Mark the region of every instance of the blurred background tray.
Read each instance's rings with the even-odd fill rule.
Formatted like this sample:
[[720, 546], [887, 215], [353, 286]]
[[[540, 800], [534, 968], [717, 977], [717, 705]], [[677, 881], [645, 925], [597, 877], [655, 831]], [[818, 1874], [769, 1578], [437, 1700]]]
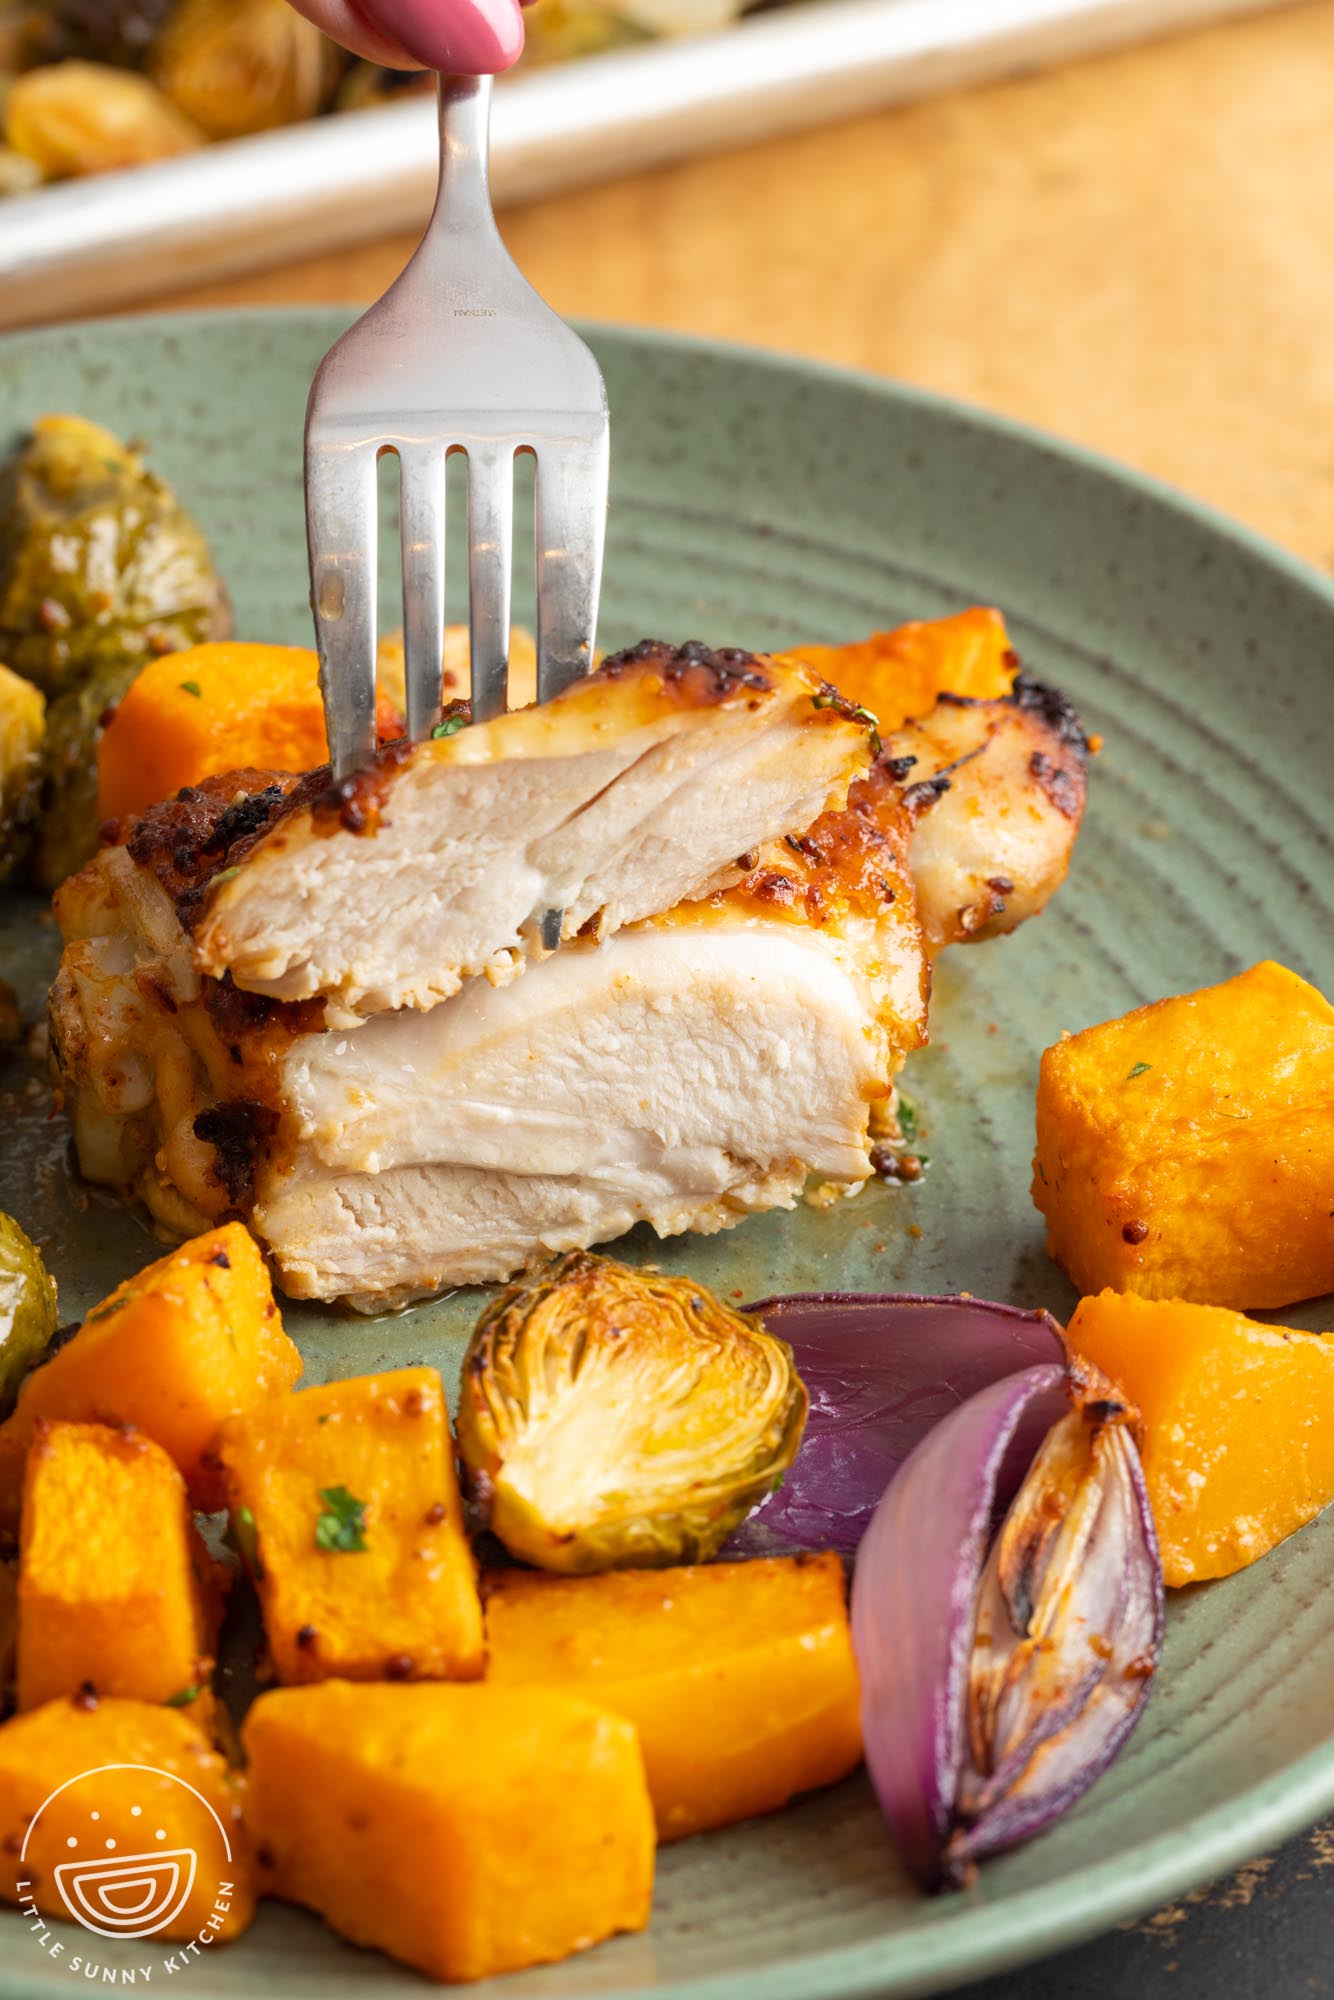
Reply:
[[[1291, 0], [809, 0], [756, 14], [717, 34], [649, 43], [517, 74], [497, 92], [492, 173], [498, 203], [521, 200], [942, 90], [1094, 53], [1219, 18], [1269, 10]], [[17, 325], [95, 310], [414, 227], [424, 220], [435, 183], [435, 111], [428, 95], [220, 143], [157, 164], [44, 187], [0, 201], [0, 325]]]

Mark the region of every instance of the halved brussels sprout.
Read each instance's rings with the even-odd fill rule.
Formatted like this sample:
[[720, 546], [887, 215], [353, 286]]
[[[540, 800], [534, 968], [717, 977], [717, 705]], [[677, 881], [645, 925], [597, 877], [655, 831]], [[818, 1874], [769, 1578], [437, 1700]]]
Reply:
[[58, 1321], [56, 1288], [36, 1247], [12, 1217], [0, 1211], [0, 1419], [10, 1415], [22, 1380], [43, 1357]]
[[786, 1344], [688, 1278], [668, 1278], [576, 1251], [539, 1276], [507, 1287], [481, 1316], [464, 1362], [457, 1429], [459, 1450], [487, 1525], [513, 1555], [544, 1569], [568, 1573], [695, 1562], [708, 1559], [777, 1483], [797, 1452], [806, 1418], [807, 1396]]
[[193, 150], [204, 144], [204, 135], [149, 77], [107, 65], [72, 59], [31, 69], [12, 80], [3, 97], [4, 136], [9, 148], [34, 162], [46, 179], [66, 179], [150, 163]]
[[48, 706], [40, 792], [40, 816], [29, 860], [29, 873], [36, 886], [49, 894], [93, 857], [98, 848], [101, 822], [98, 800], [97, 745], [107, 719], [140, 670], [141, 659], [107, 659], [84, 680], [61, 695]]
[[138, 67], [177, 0], [41, 0], [39, 5], [29, 5], [22, 11], [34, 18], [28, 32], [27, 61], [48, 62], [73, 55], [126, 68]]
[[601, 53], [649, 39], [649, 31], [637, 25], [624, 11], [583, 0], [535, 0], [525, 17], [525, 62], [530, 65], [565, 61]]
[[343, 66], [339, 50], [283, 0], [179, 0], [148, 55], [147, 70], [174, 105], [214, 139], [239, 136], [311, 117], [324, 108], [334, 93]]
[[[39, 163], [0, 142], [0, 198], [29, 192], [43, 183], [44, 175]], [[0, 88], [3, 88], [3, 78], [0, 74]]]
[[158, 654], [228, 635], [231, 621], [226, 597], [201, 532], [164, 482], [145, 468], [142, 458], [101, 427], [78, 417], [54, 415], [39, 419], [29, 441], [0, 478], [0, 660], [50, 694], [59, 694], [109, 660], [142, 662]]
[[42, 764], [42, 745], [45, 732], [45, 699], [36, 687], [0, 665], [0, 882], [7, 880], [26, 851], [38, 802]]

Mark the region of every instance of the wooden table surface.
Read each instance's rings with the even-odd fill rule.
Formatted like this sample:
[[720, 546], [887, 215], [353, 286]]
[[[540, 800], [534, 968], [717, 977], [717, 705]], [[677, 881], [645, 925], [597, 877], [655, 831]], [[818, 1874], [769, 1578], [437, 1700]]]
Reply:
[[[714, 156], [507, 211], [501, 225], [522, 268], [561, 312], [692, 330], [870, 368], [964, 397], [1098, 447], [1182, 485], [1324, 565], [1334, 567], [1334, 0], [1321, 0], [1081, 64]], [[157, 300], [156, 304], [363, 301], [380, 291], [412, 247], [401, 238]]]

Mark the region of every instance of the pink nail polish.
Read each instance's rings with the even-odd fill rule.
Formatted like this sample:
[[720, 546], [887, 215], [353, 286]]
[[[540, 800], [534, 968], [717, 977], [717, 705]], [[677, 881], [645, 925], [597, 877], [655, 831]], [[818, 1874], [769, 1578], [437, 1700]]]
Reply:
[[386, 35], [398, 43], [427, 68], [456, 74], [489, 75], [509, 69], [523, 51], [524, 31], [519, 0], [358, 0], [359, 11]]

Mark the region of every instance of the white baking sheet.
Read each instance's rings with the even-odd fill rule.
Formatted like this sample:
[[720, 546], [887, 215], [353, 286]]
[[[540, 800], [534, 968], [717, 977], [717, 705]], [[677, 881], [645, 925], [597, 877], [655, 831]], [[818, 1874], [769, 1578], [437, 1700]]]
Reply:
[[[519, 75], [498, 88], [493, 123], [493, 179], [497, 202], [517, 201], [773, 133], [856, 115], [890, 103], [1288, 3], [1284, 0], [808, 0], [707, 37], [646, 45]], [[15, 325], [93, 311], [421, 225], [429, 208], [436, 168], [435, 104], [425, 96], [381, 108], [329, 117], [147, 167], [49, 187], [0, 201], [0, 325]]]

